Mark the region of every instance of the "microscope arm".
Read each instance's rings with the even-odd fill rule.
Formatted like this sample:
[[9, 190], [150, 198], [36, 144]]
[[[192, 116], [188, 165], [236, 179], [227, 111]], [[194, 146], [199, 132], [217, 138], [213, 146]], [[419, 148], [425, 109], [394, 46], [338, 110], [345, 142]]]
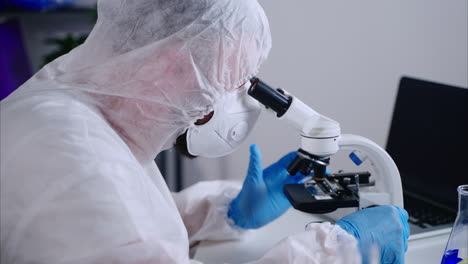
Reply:
[[401, 180], [398, 169], [395, 163], [388, 153], [374, 142], [366, 138], [360, 136], [347, 134], [342, 134], [339, 143], [340, 149], [346, 149], [354, 151], [356, 150], [361, 151], [370, 157], [372, 165], [375, 169], [374, 175], [379, 179], [375, 179], [377, 192], [389, 194], [389, 204], [403, 207], [403, 198]]

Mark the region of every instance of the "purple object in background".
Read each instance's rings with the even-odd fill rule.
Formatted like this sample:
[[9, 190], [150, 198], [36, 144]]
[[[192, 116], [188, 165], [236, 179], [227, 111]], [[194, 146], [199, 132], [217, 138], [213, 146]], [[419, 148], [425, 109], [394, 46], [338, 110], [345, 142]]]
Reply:
[[5, 23], [0, 23], [0, 100], [2, 100], [31, 77], [31, 70], [22, 39], [20, 26], [17, 20], [13, 19], [3, 22]]
[[3, 4], [3, 6], [23, 9], [27, 10], [38, 11], [47, 10], [70, 6], [75, 0], [0, 0], [0, 8]]

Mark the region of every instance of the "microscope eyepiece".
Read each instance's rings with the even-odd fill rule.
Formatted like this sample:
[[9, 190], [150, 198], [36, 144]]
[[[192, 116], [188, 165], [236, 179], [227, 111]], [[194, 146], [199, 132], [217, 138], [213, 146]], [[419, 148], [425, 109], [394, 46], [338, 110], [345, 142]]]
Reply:
[[267, 107], [271, 109], [277, 113], [277, 117], [281, 117], [288, 109], [292, 102], [292, 98], [285, 95], [282, 90], [275, 90], [259, 79], [255, 77], [251, 79], [251, 85], [247, 93], [254, 98]]

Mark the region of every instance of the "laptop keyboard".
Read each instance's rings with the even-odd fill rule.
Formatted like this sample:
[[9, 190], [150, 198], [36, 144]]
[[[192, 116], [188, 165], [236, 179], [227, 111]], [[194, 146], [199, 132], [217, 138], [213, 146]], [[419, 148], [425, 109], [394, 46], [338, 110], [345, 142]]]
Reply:
[[438, 207], [427, 202], [410, 196], [405, 196], [405, 208], [408, 212], [409, 216], [409, 222], [422, 228], [427, 228], [427, 227], [453, 223], [456, 217], [456, 213], [451, 212], [448, 210]]

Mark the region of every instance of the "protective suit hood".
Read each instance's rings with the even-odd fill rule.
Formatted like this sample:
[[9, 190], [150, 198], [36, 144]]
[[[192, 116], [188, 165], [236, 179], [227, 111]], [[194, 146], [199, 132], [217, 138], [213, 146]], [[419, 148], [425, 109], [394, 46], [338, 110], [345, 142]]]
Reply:
[[149, 1], [99, 0], [98, 5], [98, 21], [85, 43], [64, 56], [47, 65], [21, 88], [21, 92], [42, 89], [58, 89], [73, 93], [88, 103], [100, 109], [106, 119], [126, 142], [140, 161], [151, 161], [158, 152], [171, 146], [177, 136], [181, 134], [197, 120], [212, 111], [214, 103], [224, 94], [231, 92], [256, 74], [260, 65], [266, 58], [271, 47], [271, 40], [268, 22], [262, 9], [256, 0], [159, 0]]

